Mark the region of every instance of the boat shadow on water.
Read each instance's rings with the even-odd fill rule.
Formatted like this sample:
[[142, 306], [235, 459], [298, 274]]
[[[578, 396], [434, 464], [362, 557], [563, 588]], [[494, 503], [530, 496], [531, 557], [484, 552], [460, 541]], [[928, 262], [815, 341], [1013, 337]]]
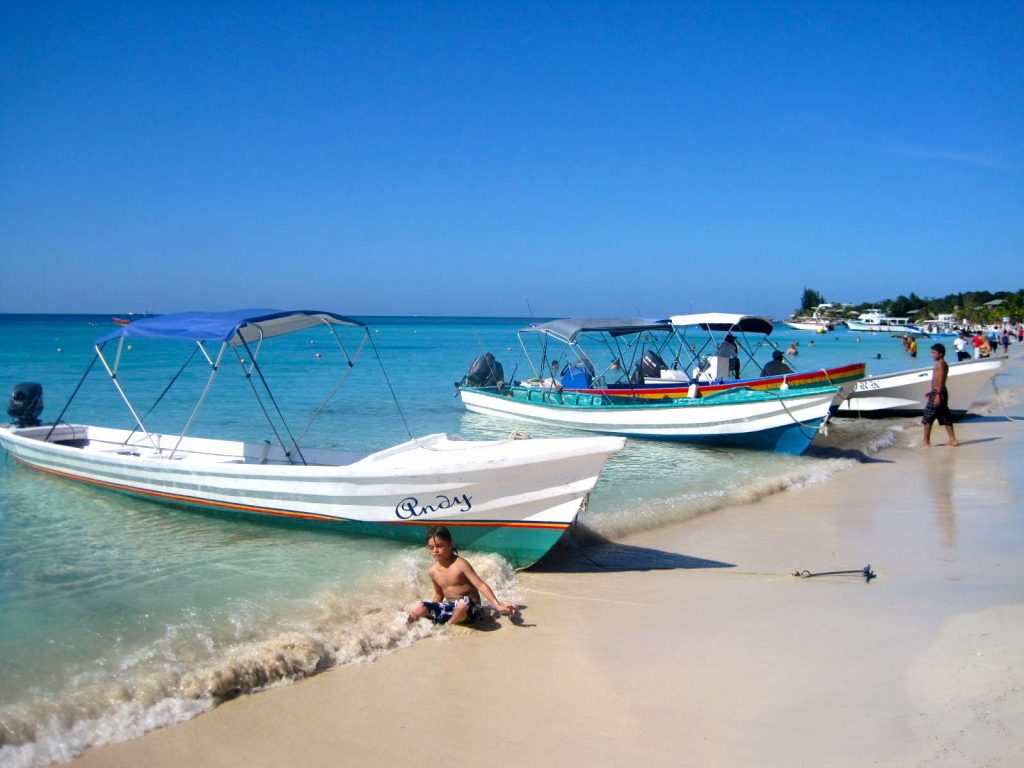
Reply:
[[644, 571], [681, 569], [734, 568], [736, 564], [684, 555], [651, 548], [613, 542], [590, 532], [579, 532], [564, 537], [539, 561], [529, 568], [532, 573], [582, 573]]

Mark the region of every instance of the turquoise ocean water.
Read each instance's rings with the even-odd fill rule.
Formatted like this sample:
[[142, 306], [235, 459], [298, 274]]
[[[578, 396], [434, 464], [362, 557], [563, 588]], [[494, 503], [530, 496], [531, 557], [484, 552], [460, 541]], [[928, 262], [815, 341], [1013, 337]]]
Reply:
[[[405, 646], [433, 629], [405, 626], [403, 608], [429, 590], [423, 576], [429, 560], [421, 548], [300, 528], [197, 514], [118, 495], [31, 471], [0, 453], [0, 706], [0, 765], [42, 765], [78, 754], [85, 746], [128, 738], [204, 711], [223, 699]], [[367, 346], [344, 386], [310, 428], [305, 445], [360, 450], [379, 449], [428, 432], [453, 432], [469, 438], [502, 437], [518, 425], [534, 437], [573, 434], [467, 414], [452, 394], [471, 361], [487, 349], [503, 363], [507, 377], [531, 375], [515, 338], [524, 318], [382, 318], [365, 318], [402, 411], [395, 403], [372, 347]], [[910, 421], [837, 421], [804, 457], [634, 441], [608, 464], [580, 524], [613, 540], [634, 530], [664, 525], [802, 483], [821, 481], [865, 453], [887, 444]], [[0, 397], [21, 381], [39, 381], [45, 388], [44, 420], [56, 418], [90, 361], [95, 338], [114, 329], [109, 316], [8, 316], [0, 316]], [[337, 348], [327, 334], [313, 331], [269, 342], [260, 361], [283, 412], [298, 431], [341, 374]], [[800, 370], [867, 360], [873, 374], [926, 365], [928, 359], [908, 360], [896, 339], [840, 331], [822, 337], [778, 327], [774, 338], [783, 347], [796, 338], [801, 344]], [[190, 433], [197, 436], [258, 439], [273, 438], [235, 364], [224, 366], [210, 400]], [[139, 341], [126, 351], [120, 379], [134, 402], [147, 409], [193, 350], [187, 343]], [[132, 419], [102, 370], [96, 366], [63, 420], [133, 428]], [[156, 432], [179, 433], [207, 375], [197, 358], [146, 421]], [[515, 598], [515, 575], [500, 557], [478, 553], [471, 558], [498, 592]], [[343, 337], [353, 353], [362, 339], [355, 330]]]

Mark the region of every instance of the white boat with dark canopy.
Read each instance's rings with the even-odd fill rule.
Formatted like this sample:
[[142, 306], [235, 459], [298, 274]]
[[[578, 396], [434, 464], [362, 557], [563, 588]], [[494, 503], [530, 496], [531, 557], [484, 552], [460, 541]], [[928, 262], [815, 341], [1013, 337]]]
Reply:
[[[645, 382], [657, 375], [663, 381], [666, 366], [660, 355], [676, 337], [669, 321], [631, 318], [569, 318], [529, 326], [518, 333], [535, 376], [522, 382], [505, 382], [503, 367], [488, 353], [474, 361], [466, 378], [456, 385], [464, 406], [475, 413], [621, 436], [752, 448], [799, 455], [805, 451], [828, 416], [838, 386], [811, 387], [804, 389], [762, 391], [740, 386], [693, 397], [651, 397]], [[633, 371], [626, 385], [609, 391], [607, 378]], [[526, 337], [539, 341], [539, 349], [531, 356]], [[683, 371], [666, 369], [683, 377]]]
[[[868, 377], [857, 382], [851, 395], [838, 406], [835, 416], [859, 417], [918, 416], [923, 414], [926, 395], [930, 389], [933, 369], [929, 367]], [[976, 400], [981, 390], [1002, 369], [1002, 360], [989, 358], [961, 362], [949, 365], [947, 388], [949, 395], [949, 407], [955, 417], [963, 417]]]
[[848, 329], [855, 332], [880, 332], [904, 335], [922, 335], [922, 330], [917, 326], [910, 324], [908, 317], [888, 317], [879, 309], [875, 308], [859, 315], [856, 320], [850, 319], [846, 321]]
[[[362, 323], [332, 313], [313, 311], [242, 310], [235, 312], [174, 314], [138, 320], [98, 339], [90, 369], [99, 360], [137, 424], [134, 431], [61, 421], [41, 425], [42, 389], [39, 384], [19, 384], [12, 395], [8, 412], [15, 424], [0, 426], [0, 443], [17, 462], [42, 472], [147, 499], [195, 509], [319, 524], [340, 531], [421, 542], [426, 526], [441, 524], [457, 528], [457, 540], [463, 547], [498, 552], [522, 568], [541, 558], [571, 525], [608, 458], [625, 447], [620, 437], [470, 441], [438, 433], [420, 437], [381, 451], [362, 453], [304, 447], [288, 428], [258, 365], [263, 342], [275, 336], [319, 328], [337, 341], [343, 360], [338, 387], [371, 338]], [[210, 370], [206, 386], [180, 434], [159, 434], [148, 430], [117, 375], [127, 340], [171, 339], [199, 352]], [[222, 364], [234, 356], [259, 401], [258, 385], [265, 389], [264, 410], [277, 446], [266, 440], [247, 442], [192, 437], [187, 434], [209, 393]], [[363, 340], [352, 356], [337, 332], [339, 327], [359, 328]], [[335, 386], [313, 418], [338, 390]], [[135, 343], [135, 356], [144, 344]]]

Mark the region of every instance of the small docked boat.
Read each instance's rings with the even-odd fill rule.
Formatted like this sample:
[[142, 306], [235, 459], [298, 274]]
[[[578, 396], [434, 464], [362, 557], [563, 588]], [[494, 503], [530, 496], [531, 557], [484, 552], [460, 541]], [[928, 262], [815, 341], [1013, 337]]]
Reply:
[[[460, 546], [502, 553], [517, 567], [526, 567], [546, 553], [571, 525], [609, 457], [625, 447], [620, 437], [470, 441], [442, 434], [427, 435], [374, 453], [307, 448], [285, 422], [260, 368], [259, 357], [265, 341], [279, 335], [319, 329], [337, 342], [340, 353], [340, 381], [314, 414], [314, 419], [333, 396], [370, 338], [366, 327], [352, 319], [321, 311], [244, 310], [235, 312], [177, 314], [138, 320], [96, 340], [93, 364], [99, 361], [134, 419], [136, 430], [63, 422], [63, 413], [51, 424], [41, 424], [42, 387], [28, 382], [15, 387], [8, 411], [15, 424], [0, 426], [0, 443], [17, 462], [50, 475], [190, 509], [320, 525], [343, 532], [421, 542], [426, 525], [455, 526]], [[118, 373], [126, 340], [133, 340], [137, 355], [144, 339], [178, 340], [199, 353], [210, 370], [206, 386], [179, 435], [150, 431], [123, 389]], [[272, 440], [237, 441], [192, 437], [187, 434], [221, 369], [233, 356], [263, 407]], [[337, 332], [351, 326], [363, 334], [362, 344], [352, 356]], [[117, 348], [112, 356], [106, 349], [109, 343]]]
[[[838, 406], [834, 416], [857, 417], [919, 416], [923, 413], [927, 394], [931, 387], [932, 367], [868, 377], [857, 382], [851, 395]], [[981, 390], [1002, 368], [1002, 359], [987, 358], [950, 364], [947, 380], [950, 409], [955, 416], [964, 416], [975, 401]]]
[[[529, 326], [518, 333], [535, 376], [522, 382], [505, 382], [502, 366], [489, 353], [473, 362], [468, 376], [455, 386], [466, 409], [486, 415], [630, 437], [737, 446], [797, 454], [804, 452], [827, 417], [838, 387], [830, 386], [784, 391], [761, 391], [746, 387], [732, 387], [697, 397], [673, 397], [655, 388], [643, 389], [653, 362], [676, 336], [669, 322], [631, 318], [576, 318]], [[606, 377], [616, 376], [632, 370], [635, 387], [607, 388]], [[526, 338], [538, 340], [539, 349], [532, 355]], [[600, 363], [597, 352], [605, 351]]]
[[849, 330], [857, 332], [881, 332], [901, 334], [922, 335], [920, 327], [910, 324], [909, 317], [893, 317], [887, 316], [879, 309], [869, 309], [867, 312], [860, 314], [856, 320], [850, 319], [845, 322]]
[[805, 451], [828, 416], [837, 387], [824, 387], [784, 392], [764, 392], [738, 388], [695, 399], [668, 399], [658, 402], [647, 400], [628, 402], [603, 396], [516, 385], [487, 388], [460, 387], [459, 394], [467, 410], [486, 415], [622, 436], [758, 449], [798, 455]]
[[931, 337], [940, 339], [945, 338], [955, 338], [959, 336], [962, 330], [966, 329], [966, 324], [959, 320], [952, 314], [941, 314], [933, 319], [927, 319], [921, 322], [918, 326], [923, 334]]

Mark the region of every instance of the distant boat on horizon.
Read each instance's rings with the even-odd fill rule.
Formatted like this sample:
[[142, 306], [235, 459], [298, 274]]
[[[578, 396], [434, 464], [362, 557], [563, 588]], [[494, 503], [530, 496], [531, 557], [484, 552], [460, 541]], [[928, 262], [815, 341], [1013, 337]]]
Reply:
[[130, 313], [125, 317], [113, 317], [112, 321], [115, 325], [122, 326], [127, 326], [132, 322], [139, 319], [148, 318], [156, 316], [153, 313], [145, 312], [143, 313]]

